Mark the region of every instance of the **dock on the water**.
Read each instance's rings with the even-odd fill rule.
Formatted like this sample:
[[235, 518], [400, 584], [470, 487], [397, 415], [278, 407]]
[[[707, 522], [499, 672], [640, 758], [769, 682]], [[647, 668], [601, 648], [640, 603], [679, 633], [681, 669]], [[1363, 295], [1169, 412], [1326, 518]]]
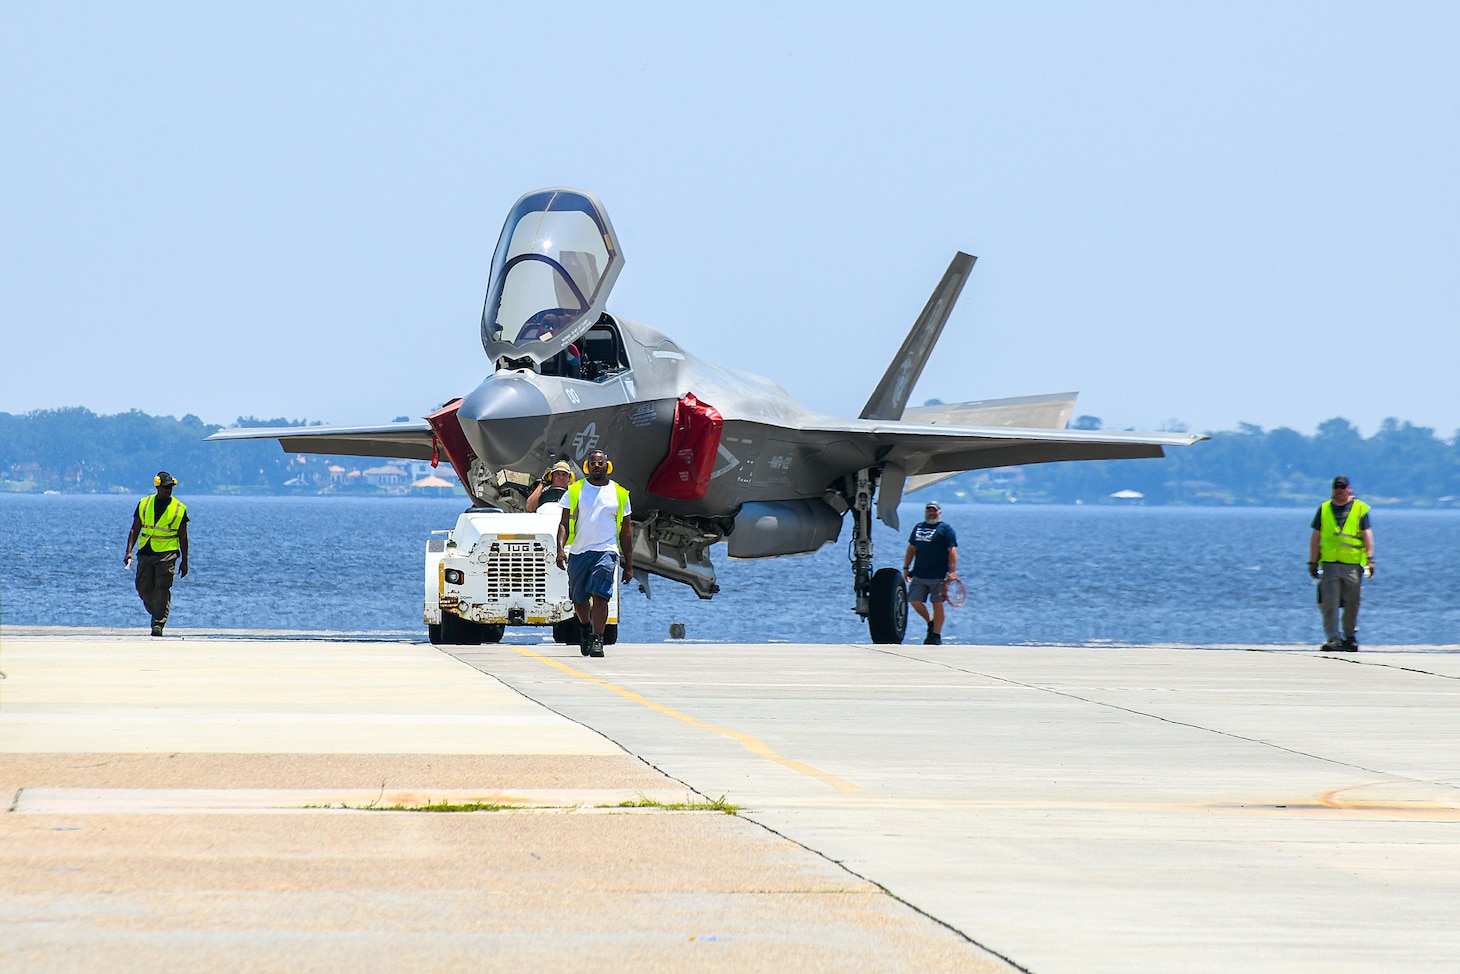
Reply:
[[132, 631], [0, 628], [0, 867], [0, 970], [18, 971], [506, 969], [669, 970], [1225, 971], [1457, 971], [1460, 959], [1460, 647], [1375, 647], [1339, 656], [1307, 647], [1133, 647], [652, 644], [611, 646], [603, 660], [535, 639], [469, 648], [343, 635], [179, 632], [157, 640]]

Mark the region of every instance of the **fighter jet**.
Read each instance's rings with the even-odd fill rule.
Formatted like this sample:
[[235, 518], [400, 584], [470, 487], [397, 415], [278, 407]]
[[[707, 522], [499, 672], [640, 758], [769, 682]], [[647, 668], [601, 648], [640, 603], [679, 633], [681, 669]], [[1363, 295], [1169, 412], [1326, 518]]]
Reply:
[[211, 440], [276, 438], [286, 452], [449, 460], [477, 507], [519, 511], [536, 474], [562, 459], [579, 469], [590, 450], [602, 446], [614, 460], [613, 478], [631, 491], [635, 569], [689, 585], [704, 600], [718, 591], [709, 548], [723, 541], [732, 560], [806, 554], [838, 540], [844, 521], [850, 521], [853, 605], [877, 643], [902, 642], [907, 617], [906, 590], [898, 567], [874, 568], [872, 517], [896, 528], [902, 495], [963, 471], [1051, 461], [1160, 457], [1166, 447], [1188, 445], [1204, 437], [1182, 433], [1127, 433], [1065, 429], [1076, 396], [1065, 394], [908, 408], [908, 400], [977, 258], [957, 253], [857, 419], [836, 419], [804, 409], [773, 381], [706, 363], [659, 331], [611, 313], [605, 307], [625, 259], [606, 210], [595, 196], [577, 189], [551, 188], [526, 194], [511, 208], [494, 253], [481, 323], [481, 342], [493, 369], [475, 390], [417, 422], [369, 426], [221, 429]]

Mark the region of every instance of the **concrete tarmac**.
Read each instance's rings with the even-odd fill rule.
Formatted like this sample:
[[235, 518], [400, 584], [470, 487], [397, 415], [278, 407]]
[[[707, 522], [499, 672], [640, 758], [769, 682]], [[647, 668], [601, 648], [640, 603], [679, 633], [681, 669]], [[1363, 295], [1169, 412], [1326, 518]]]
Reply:
[[[4, 970], [156, 969], [341, 969], [443, 961], [485, 969], [569, 963], [589, 969], [866, 969], [1088, 971], [1456, 971], [1460, 957], [1460, 647], [1378, 647], [1339, 656], [1304, 647], [976, 647], [663, 644], [610, 647], [603, 661], [516, 633], [507, 644], [440, 651], [427, 645], [299, 638], [147, 637], [5, 629], [0, 637], [0, 802], [0, 910], [6, 918]], [[630, 795], [679, 802], [687, 795], [739, 804], [739, 813], [608, 808]], [[456, 813], [358, 810], [445, 802], [510, 808]]]

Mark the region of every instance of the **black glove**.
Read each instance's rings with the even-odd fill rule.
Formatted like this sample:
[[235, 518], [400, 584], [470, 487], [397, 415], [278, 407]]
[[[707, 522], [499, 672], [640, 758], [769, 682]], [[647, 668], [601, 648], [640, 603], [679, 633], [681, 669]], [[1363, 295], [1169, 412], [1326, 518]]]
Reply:
[[1307, 563], [1309, 575], [1313, 578], [1316, 579], [1320, 578], [1319, 567], [1319, 563], [1315, 561], [1311, 561]]

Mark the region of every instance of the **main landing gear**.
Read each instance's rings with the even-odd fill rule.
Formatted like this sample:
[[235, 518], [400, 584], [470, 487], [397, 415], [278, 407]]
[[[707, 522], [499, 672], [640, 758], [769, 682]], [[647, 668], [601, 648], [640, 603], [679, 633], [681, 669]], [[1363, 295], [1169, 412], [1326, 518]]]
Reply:
[[851, 552], [856, 600], [855, 611], [867, 621], [872, 641], [877, 644], [900, 644], [905, 636], [908, 610], [906, 586], [901, 572], [892, 566], [873, 571], [873, 551], [872, 532], [874, 484], [871, 470], [865, 469], [857, 471], [850, 501], [853, 529]]

